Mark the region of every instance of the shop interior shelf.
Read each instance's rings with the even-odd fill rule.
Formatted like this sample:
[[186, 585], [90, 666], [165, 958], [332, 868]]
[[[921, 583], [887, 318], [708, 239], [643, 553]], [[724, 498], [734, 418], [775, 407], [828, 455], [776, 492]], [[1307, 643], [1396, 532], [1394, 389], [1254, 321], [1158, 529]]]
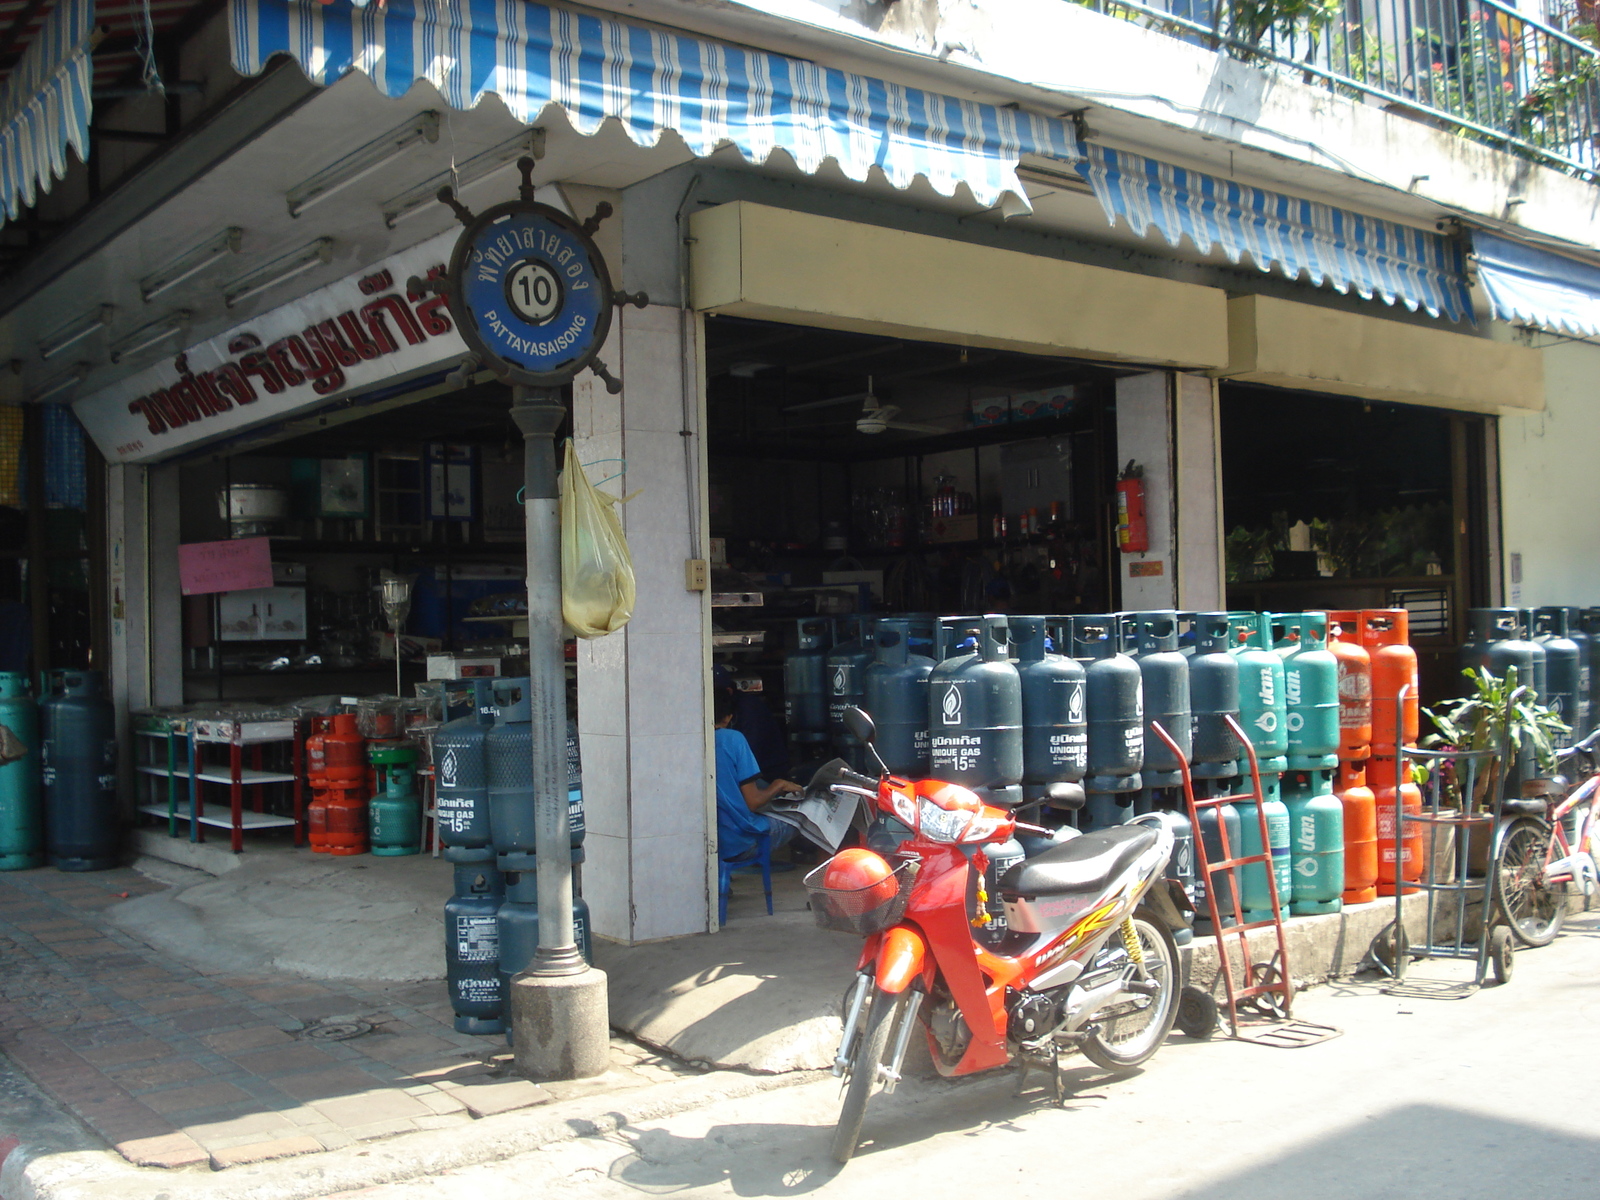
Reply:
[[[240, 816], [239, 827], [244, 830], [253, 830], [269, 828], [293, 828], [297, 823], [293, 816], [282, 816], [245, 810]], [[202, 809], [199, 818], [199, 824], [228, 829], [233, 829], [233, 821], [228, 809], [220, 808], [212, 812]], [[186, 821], [190, 819], [189, 807], [180, 803], [170, 815], [165, 804], [144, 804], [138, 806], [140, 811], [163, 818], [173, 817]]]
[[[241, 767], [239, 782], [244, 785], [252, 785], [272, 783], [293, 783], [296, 777], [291, 773], [274, 772]], [[142, 773], [158, 776], [176, 775], [186, 779], [191, 773], [186, 765], [170, 770], [165, 767], [150, 765], [141, 765], [136, 769]], [[231, 774], [222, 766], [200, 771], [199, 778], [203, 781], [228, 784], [233, 782]]]

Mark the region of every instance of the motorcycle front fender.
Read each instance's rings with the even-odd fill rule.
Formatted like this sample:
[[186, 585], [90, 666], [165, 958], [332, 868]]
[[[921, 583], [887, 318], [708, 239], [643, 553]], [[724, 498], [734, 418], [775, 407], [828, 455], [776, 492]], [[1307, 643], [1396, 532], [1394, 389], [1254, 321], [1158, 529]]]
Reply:
[[897, 925], [882, 934], [875, 966], [876, 987], [893, 996], [902, 993], [924, 972], [927, 959], [927, 943], [920, 931], [913, 926]]

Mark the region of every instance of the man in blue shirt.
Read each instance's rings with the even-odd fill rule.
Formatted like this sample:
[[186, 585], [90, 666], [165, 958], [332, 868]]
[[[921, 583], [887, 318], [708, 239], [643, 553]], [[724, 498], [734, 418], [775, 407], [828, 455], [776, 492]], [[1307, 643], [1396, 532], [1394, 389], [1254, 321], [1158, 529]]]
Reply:
[[719, 856], [725, 859], [753, 857], [760, 834], [769, 833], [772, 850], [786, 844], [795, 834], [795, 826], [760, 815], [758, 811], [777, 795], [802, 790], [800, 785], [785, 779], [776, 779], [765, 785], [761, 784], [759, 766], [744, 734], [729, 727], [736, 711], [732, 692], [720, 688], [714, 690], [716, 784], [719, 844]]

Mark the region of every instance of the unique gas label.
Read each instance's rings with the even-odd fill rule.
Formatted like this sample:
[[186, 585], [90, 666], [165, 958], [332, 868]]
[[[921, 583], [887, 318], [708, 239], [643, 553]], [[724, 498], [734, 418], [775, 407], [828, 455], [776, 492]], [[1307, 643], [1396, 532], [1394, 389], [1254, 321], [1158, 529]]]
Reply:
[[931, 737], [931, 755], [934, 775], [938, 775], [942, 772], [953, 777], [977, 770], [982, 762], [984, 745], [982, 736], [970, 734], [936, 734]]
[[499, 940], [496, 919], [493, 915], [468, 915], [456, 917], [454, 935], [457, 960], [461, 962], [476, 962], [497, 960], [499, 951]]
[[461, 1002], [491, 1004], [503, 1001], [502, 980], [496, 975], [488, 978], [466, 977], [455, 979], [453, 989], [457, 1000]]

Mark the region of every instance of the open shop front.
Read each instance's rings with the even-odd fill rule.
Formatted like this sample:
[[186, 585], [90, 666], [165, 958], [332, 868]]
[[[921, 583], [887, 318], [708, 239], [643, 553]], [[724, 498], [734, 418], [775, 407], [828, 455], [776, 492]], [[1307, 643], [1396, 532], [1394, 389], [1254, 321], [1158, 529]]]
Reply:
[[808, 719], [814, 702], [785, 693], [788, 659], [848, 643], [871, 645], [872, 623], [887, 616], [905, 619], [911, 654], [944, 657], [935, 643], [940, 617], [960, 614], [1107, 612], [1116, 607], [1117, 579], [1110, 520], [1115, 453], [1115, 381], [1124, 371], [1086, 362], [712, 315], [706, 322], [710, 532], [712, 537], [713, 647], [718, 680], [740, 692], [746, 722], [788, 713], [788, 729], [760, 731], [753, 744], [765, 774], [804, 780], [828, 748], [827, 732]]

